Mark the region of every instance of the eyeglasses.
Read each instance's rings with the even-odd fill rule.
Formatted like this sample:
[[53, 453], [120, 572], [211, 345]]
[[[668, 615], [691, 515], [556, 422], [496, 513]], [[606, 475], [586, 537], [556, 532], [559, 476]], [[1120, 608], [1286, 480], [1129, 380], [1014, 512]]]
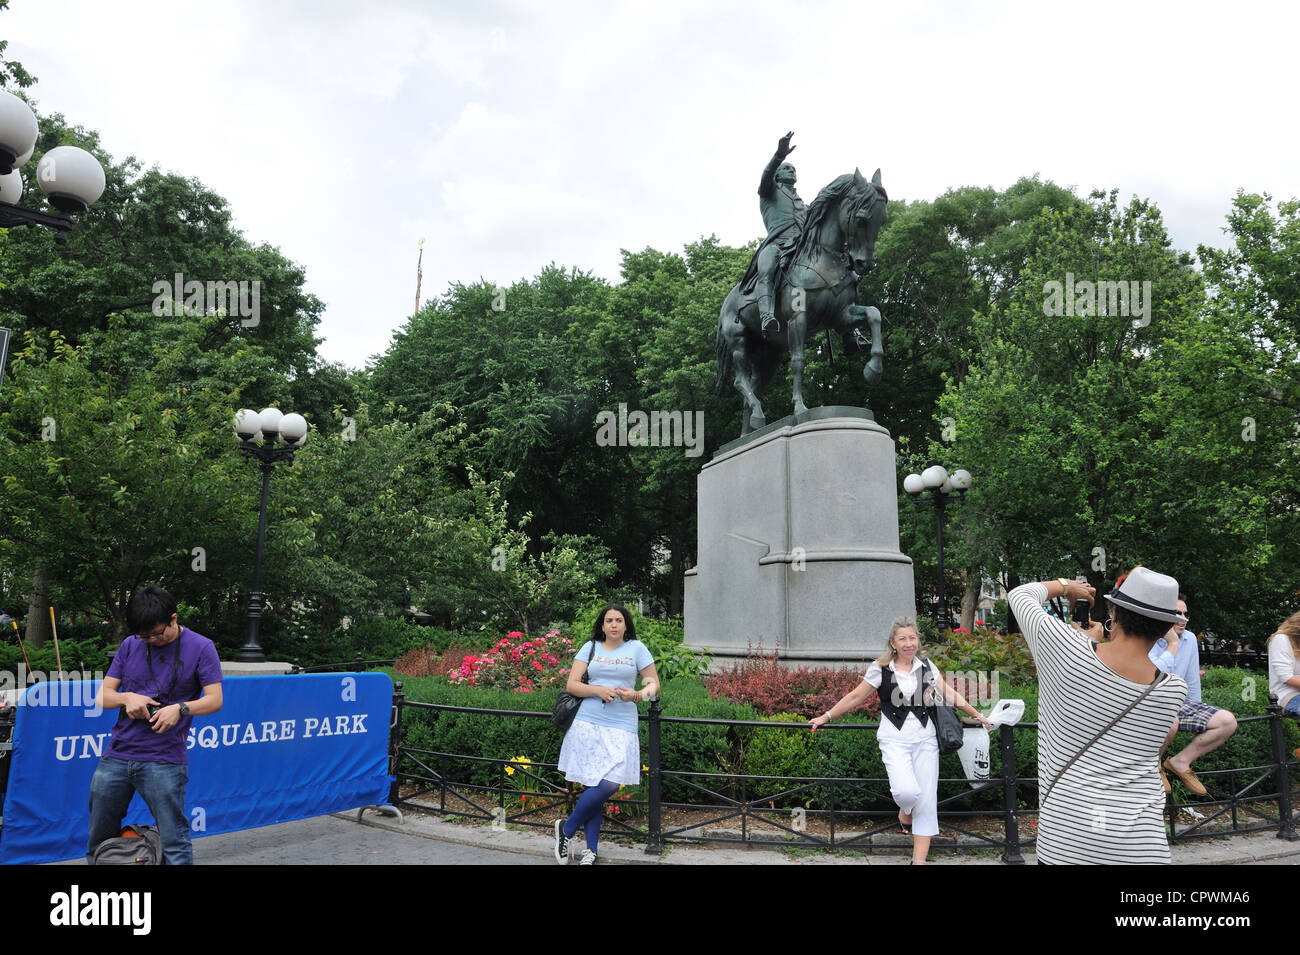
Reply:
[[136, 638], [146, 641], [163, 638], [172, 624], [164, 624], [162, 628], [149, 633], [138, 634]]

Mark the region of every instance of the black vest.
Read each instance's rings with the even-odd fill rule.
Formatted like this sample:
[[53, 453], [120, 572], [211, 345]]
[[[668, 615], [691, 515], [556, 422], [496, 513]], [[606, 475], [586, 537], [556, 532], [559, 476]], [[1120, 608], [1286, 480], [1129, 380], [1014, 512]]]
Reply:
[[924, 694], [931, 676], [929, 665], [925, 661], [914, 660], [913, 667], [921, 666], [921, 672], [917, 678], [916, 691], [912, 698], [905, 697], [895, 680], [892, 668], [886, 665], [881, 668], [882, 675], [881, 684], [878, 691], [881, 713], [901, 732], [908, 713], [912, 711], [922, 726], [927, 726], [931, 708], [924, 705]]

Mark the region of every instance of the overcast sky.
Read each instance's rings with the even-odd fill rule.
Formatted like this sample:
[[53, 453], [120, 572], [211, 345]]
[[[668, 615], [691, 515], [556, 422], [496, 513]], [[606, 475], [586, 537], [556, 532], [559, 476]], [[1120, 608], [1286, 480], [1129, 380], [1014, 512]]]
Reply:
[[709, 233], [737, 246], [761, 234], [756, 182], [781, 133], [794, 129], [800, 192], [807, 201], [836, 174], [879, 167], [891, 199], [929, 199], [960, 185], [1005, 187], [1031, 173], [1086, 193], [1094, 187], [1150, 198], [1162, 209], [1176, 247], [1223, 243], [1223, 220], [1236, 189], [1300, 196], [1295, 114], [1297, 7], [1270, 3], [1023, 3], [713, 2], [709, 0], [608, 3], [222, 0], [14, 0], [0, 19], [9, 54], [40, 79], [31, 92], [42, 110], [99, 131], [108, 152], [201, 180], [230, 201], [237, 224], [251, 241], [271, 243], [306, 269], [308, 288], [325, 302], [323, 355], [357, 368], [383, 349], [414, 308], [418, 241], [425, 237], [424, 298], [481, 277], [506, 285], [556, 261], [617, 280], [621, 248], [674, 250]]

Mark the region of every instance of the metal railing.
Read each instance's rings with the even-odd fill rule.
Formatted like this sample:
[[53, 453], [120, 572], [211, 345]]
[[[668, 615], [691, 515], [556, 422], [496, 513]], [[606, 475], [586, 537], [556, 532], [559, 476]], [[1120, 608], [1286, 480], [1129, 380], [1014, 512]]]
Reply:
[[364, 660], [359, 651], [354, 659], [335, 663], [321, 664], [303, 668], [297, 658], [293, 661], [290, 674], [333, 672], [360, 672], [379, 667], [390, 667], [395, 664], [395, 659]]
[[[690, 772], [662, 764], [663, 733], [687, 726], [808, 733], [807, 723], [706, 719], [665, 716], [654, 699], [639, 719], [646, 724], [644, 796], [616, 804], [635, 813], [635, 821], [607, 809], [601, 830], [645, 842], [645, 852], [656, 855], [669, 843], [742, 844], [808, 849], [910, 849], [911, 840], [900, 833], [887, 778], [750, 776], [721, 772]], [[407, 701], [400, 682], [395, 687], [390, 749], [391, 803], [456, 817], [549, 830], [555, 815], [571, 811], [576, 793], [559, 775], [554, 764], [448, 753], [408, 746], [402, 736], [407, 713], [467, 713], [486, 718], [550, 719], [547, 712], [476, 708]], [[999, 727], [991, 740], [1000, 753], [999, 772], [986, 780], [940, 779], [939, 812], [945, 836], [934, 839], [932, 851], [997, 851], [1005, 863], [1018, 864], [1035, 840], [1022, 834], [1022, 823], [1037, 817], [1038, 778], [1017, 775], [1014, 746], [1017, 733], [1038, 731], [1036, 722]], [[1203, 778], [1227, 777], [1230, 781], [1226, 798], [1179, 804], [1168, 798], [1166, 814], [1171, 842], [1272, 830], [1282, 839], [1297, 840], [1288, 773], [1296, 764], [1286, 749], [1282, 708], [1270, 703], [1267, 715], [1241, 718], [1240, 722], [1269, 721], [1273, 764], [1203, 772]], [[878, 723], [835, 723], [823, 728], [833, 732], [876, 731]], [[969, 805], [980, 794], [996, 794], [1000, 809]], [[1179, 825], [1180, 814], [1208, 808], [1214, 811], [1191, 824]], [[664, 798], [665, 783], [678, 795], [690, 798]]]

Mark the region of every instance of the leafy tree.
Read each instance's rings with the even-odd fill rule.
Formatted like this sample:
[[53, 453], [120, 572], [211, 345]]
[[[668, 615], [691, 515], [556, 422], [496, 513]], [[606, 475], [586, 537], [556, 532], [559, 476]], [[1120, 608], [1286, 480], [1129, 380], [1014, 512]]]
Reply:
[[[238, 399], [236, 387], [217, 385], [217, 377], [198, 383], [181, 383], [178, 375], [201, 345], [202, 325], [194, 324], [180, 341], [156, 348], [153, 374], [135, 376], [126, 383], [95, 370], [86, 349], [73, 347], [57, 333], [29, 333], [12, 364], [13, 379], [0, 404], [0, 454], [9, 533], [3, 558], [29, 580], [40, 567], [59, 606], [113, 621], [119, 636], [124, 629], [126, 597], [142, 582], [157, 581], [183, 599], [197, 597], [230, 572], [240, 532], [233, 518], [243, 502], [230, 481], [229, 420]], [[100, 356], [110, 360], [117, 342], [111, 327]], [[235, 366], [227, 359], [225, 381], [238, 381]]]
[[[961, 463], [978, 476], [967, 506], [954, 515], [963, 527], [971, 565], [1005, 568], [1010, 575], [1048, 576], [1083, 573], [1097, 586], [1119, 565], [1171, 559], [1152, 550], [1153, 530], [1167, 520], [1175, 485], [1168, 461], [1154, 459], [1149, 453], [1162, 425], [1144, 411], [1169, 360], [1168, 343], [1178, 335], [1183, 316], [1196, 308], [1204, 293], [1188, 255], [1171, 250], [1158, 209], [1138, 199], [1121, 209], [1115, 197], [1095, 193], [1087, 204], [1061, 212], [1047, 211], [1034, 223], [1031, 254], [1009, 303], [976, 318], [976, 332], [983, 342], [965, 380], [952, 386], [940, 401], [940, 414], [954, 418], [956, 440], [947, 448], [934, 441], [930, 452]], [[1136, 282], [1139, 291], [1148, 287], [1149, 324], [1129, 310], [1089, 304], [1080, 283], [1068, 305], [1052, 302], [1050, 282], [1069, 288], [1074, 283]]]

